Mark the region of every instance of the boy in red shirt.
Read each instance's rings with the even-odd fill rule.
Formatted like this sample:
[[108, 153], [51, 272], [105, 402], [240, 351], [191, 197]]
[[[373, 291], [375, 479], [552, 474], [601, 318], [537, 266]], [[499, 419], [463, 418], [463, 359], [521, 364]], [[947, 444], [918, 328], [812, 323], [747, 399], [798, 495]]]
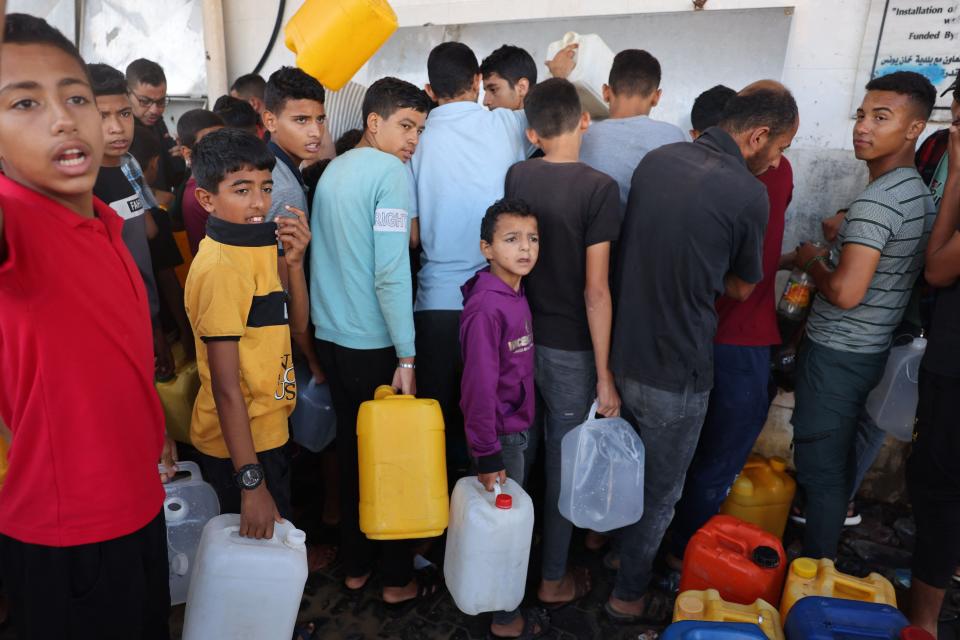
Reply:
[[0, 154], [4, 176], [0, 176], [0, 404], [0, 416], [12, 433], [8, 472], [0, 497], [0, 572], [19, 637], [35, 639], [74, 638], [168, 638], [168, 574], [162, 486], [155, 466], [164, 446], [163, 415], [153, 384], [153, 345], [146, 289], [121, 235], [123, 221], [92, 193], [104, 148], [101, 121], [83, 61], [72, 43], [41, 19], [21, 14], [7, 15], [0, 60]]

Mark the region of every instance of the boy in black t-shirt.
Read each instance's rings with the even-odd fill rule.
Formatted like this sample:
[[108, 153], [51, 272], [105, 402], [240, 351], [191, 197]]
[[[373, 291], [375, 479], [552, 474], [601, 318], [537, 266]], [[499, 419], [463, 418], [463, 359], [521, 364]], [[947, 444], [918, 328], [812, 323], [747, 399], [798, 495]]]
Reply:
[[139, 270], [147, 290], [154, 337], [154, 348], [157, 359], [156, 374], [161, 380], [173, 375], [173, 358], [163, 333], [159, 317], [159, 302], [148, 238], [153, 222], [147, 213], [149, 207], [144, 197], [145, 184], [132, 181], [123, 165], [131, 160], [128, 154], [134, 136], [134, 117], [125, 77], [120, 71], [106, 64], [88, 64], [87, 68], [100, 115], [105, 146], [103, 159], [94, 188], [94, 195], [104, 201], [124, 220], [123, 239]]
[[620, 400], [608, 363], [611, 336], [612, 306], [608, 279], [611, 244], [618, 239], [620, 222], [619, 190], [615, 180], [578, 161], [582, 135], [590, 123], [573, 85], [564, 79], [550, 79], [534, 87], [524, 102], [529, 125], [527, 137], [544, 151], [544, 157], [515, 164], [506, 175], [505, 197], [525, 200], [540, 219], [541, 249], [539, 261], [526, 280], [537, 345], [535, 375], [537, 390], [544, 400], [545, 460], [547, 479], [544, 521], [543, 567], [538, 596], [544, 604], [557, 605], [577, 599], [589, 592], [590, 580], [585, 571], [568, 572], [566, 567], [572, 524], [561, 516], [557, 507], [560, 487], [560, 442], [565, 434], [584, 421], [594, 398], [598, 398], [598, 412], [605, 416], [619, 416]]

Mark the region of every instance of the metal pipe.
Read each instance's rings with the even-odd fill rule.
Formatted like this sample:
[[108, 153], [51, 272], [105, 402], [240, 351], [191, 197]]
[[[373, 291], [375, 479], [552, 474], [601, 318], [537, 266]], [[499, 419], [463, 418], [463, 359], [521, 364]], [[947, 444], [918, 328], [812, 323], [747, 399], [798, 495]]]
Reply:
[[203, 35], [206, 58], [207, 91], [208, 99], [212, 102], [218, 97], [227, 93], [228, 89], [222, 0], [202, 0]]

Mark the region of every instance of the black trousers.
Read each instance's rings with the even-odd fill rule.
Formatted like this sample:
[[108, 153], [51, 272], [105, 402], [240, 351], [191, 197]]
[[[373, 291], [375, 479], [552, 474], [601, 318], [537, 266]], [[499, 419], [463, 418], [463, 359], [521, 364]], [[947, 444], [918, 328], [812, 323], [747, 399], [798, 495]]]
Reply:
[[[292, 519], [290, 466], [290, 460], [286, 445], [257, 453], [257, 458], [264, 470], [264, 480], [281, 516], [288, 521]], [[232, 460], [228, 458], [219, 458], [200, 453], [199, 460], [204, 480], [211, 484], [217, 494], [220, 503], [221, 513], [241, 513], [241, 490], [235, 483], [235, 472]]]
[[371, 572], [376, 551], [380, 556], [380, 568], [384, 586], [397, 587], [407, 585], [413, 578], [413, 547], [409, 541], [370, 541], [359, 529], [359, 475], [357, 429], [356, 420], [361, 402], [372, 400], [376, 386], [391, 383], [397, 364], [394, 348], [363, 350], [346, 348], [327, 341], [316, 340], [316, 348], [318, 358], [329, 383], [337, 421], [337, 451], [340, 474], [341, 506], [341, 542], [340, 553], [347, 577], [361, 577]]
[[459, 405], [461, 396], [460, 387], [463, 366], [459, 338], [460, 311], [441, 310], [437, 311], [419, 311], [414, 314], [416, 334], [417, 396], [425, 398], [436, 399], [440, 404], [444, 416], [448, 475], [451, 488], [458, 478], [469, 475], [471, 462], [465, 436], [463, 416]]
[[165, 521], [162, 509], [151, 522], [136, 532], [103, 542], [67, 547], [52, 547], [21, 542], [0, 534], [0, 573], [10, 608], [11, 619], [19, 638], [33, 640], [169, 640], [169, 580]]

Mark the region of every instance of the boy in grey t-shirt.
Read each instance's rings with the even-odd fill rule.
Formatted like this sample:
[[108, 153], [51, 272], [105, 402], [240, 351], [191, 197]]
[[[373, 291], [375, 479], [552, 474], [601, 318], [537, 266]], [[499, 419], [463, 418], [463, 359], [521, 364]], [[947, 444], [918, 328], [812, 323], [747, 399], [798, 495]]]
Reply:
[[[639, 163], [648, 152], [666, 144], [688, 141], [687, 135], [678, 127], [669, 123], [650, 119], [649, 114], [658, 103], [662, 92], [660, 88], [661, 68], [657, 59], [645, 50], [629, 49], [620, 52], [615, 56], [607, 84], [603, 88], [605, 100], [610, 106], [610, 118], [593, 123], [584, 135], [580, 156], [581, 161], [614, 178], [619, 185], [621, 205], [625, 206], [629, 192], [632, 176]], [[573, 70], [571, 65], [567, 70], [558, 64], [565, 59], [559, 55], [556, 62], [547, 63], [553, 74], [564, 78]]]

